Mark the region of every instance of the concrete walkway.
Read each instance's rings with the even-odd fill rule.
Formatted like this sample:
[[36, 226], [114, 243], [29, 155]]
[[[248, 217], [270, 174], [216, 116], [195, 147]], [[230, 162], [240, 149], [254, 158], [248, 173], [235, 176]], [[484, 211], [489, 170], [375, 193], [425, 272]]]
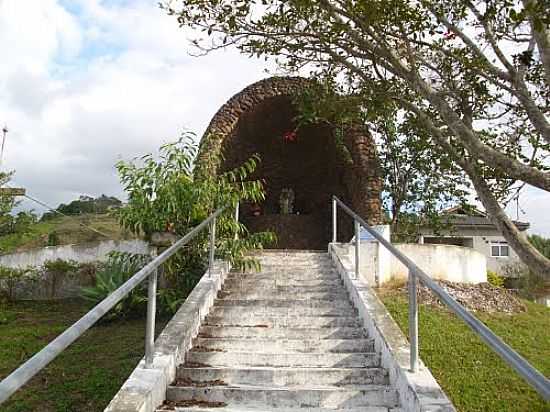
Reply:
[[389, 385], [388, 372], [380, 367], [380, 354], [374, 351], [374, 342], [366, 333], [341, 281], [326, 253], [302, 252], [271, 252], [260, 255], [262, 273], [230, 273], [183, 364], [178, 367], [176, 380], [167, 390], [167, 405], [158, 410], [193, 411], [302, 411], [395, 412], [399, 410], [397, 391]]

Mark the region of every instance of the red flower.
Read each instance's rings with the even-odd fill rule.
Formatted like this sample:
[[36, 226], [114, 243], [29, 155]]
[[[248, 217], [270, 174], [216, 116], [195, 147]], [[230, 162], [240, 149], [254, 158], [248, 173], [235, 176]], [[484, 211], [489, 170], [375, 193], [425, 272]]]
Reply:
[[283, 141], [288, 143], [289, 142], [296, 142], [297, 138], [297, 134], [296, 131], [290, 131], [283, 134]]

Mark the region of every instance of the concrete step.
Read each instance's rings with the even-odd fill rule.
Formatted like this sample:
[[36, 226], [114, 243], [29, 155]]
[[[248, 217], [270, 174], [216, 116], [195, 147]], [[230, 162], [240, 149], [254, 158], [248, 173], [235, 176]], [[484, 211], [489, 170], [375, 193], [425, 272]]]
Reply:
[[268, 338], [275, 339], [345, 339], [366, 338], [366, 333], [362, 328], [350, 327], [335, 327], [316, 328], [287, 328], [252, 326], [254, 327], [232, 326], [209, 326], [205, 325], [200, 327], [198, 337], [215, 337], [246, 338], [252, 339], [257, 338], [264, 339]]
[[282, 367], [337, 368], [359, 368], [380, 367], [380, 356], [375, 353], [262, 353], [240, 352], [201, 352], [191, 351], [186, 354], [186, 363], [182, 366], [187, 367], [193, 366], [206, 367], [210, 366], [221, 367], [263, 367]]
[[193, 351], [215, 351], [238, 352], [265, 353], [349, 353], [374, 352], [374, 340], [369, 338], [345, 339], [277, 339], [267, 338], [261, 339], [257, 338], [253, 339], [233, 338], [199, 338], [194, 339]]
[[354, 327], [361, 328], [362, 325], [358, 317], [353, 316], [337, 317], [305, 317], [301, 316], [285, 317], [259, 315], [246, 313], [233, 316], [215, 316], [209, 315], [206, 319], [204, 325], [215, 326], [245, 326], [247, 327], [261, 325], [265, 325], [269, 327], [279, 327], [302, 328], [308, 329], [311, 328], [337, 327]]
[[306, 261], [321, 262], [330, 262], [331, 260], [328, 253], [310, 254], [290, 254], [274, 254], [273, 255], [267, 254], [263, 254], [259, 256], [254, 256], [257, 260], [261, 262], [280, 261], [285, 261], [294, 263]]
[[242, 385], [278, 387], [294, 387], [310, 385], [314, 382], [317, 387], [329, 386], [340, 387], [347, 387], [355, 385], [365, 385], [369, 384], [382, 385], [388, 384], [388, 373], [382, 368], [177, 368], [177, 379], [189, 386], [204, 385], [214, 381], [221, 382], [230, 386]]
[[254, 269], [239, 271], [241, 270], [235, 270], [230, 273], [233, 274], [237, 274], [241, 273], [248, 274], [266, 273], [273, 274], [273, 273], [288, 274], [297, 273], [295, 274], [306, 273], [322, 273], [326, 274], [337, 275], [337, 271], [331, 263], [312, 263], [314, 262], [299, 264], [288, 264], [284, 262], [277, 263], [263, 263], [260, 267], [260, 271]]
[[269, 316], [288, 317], [293, 318], [297, 316], [308, 317], [331, 317], [352, 316], [357, 314], [356, 310], [354, 309], [335, 307], [326, 305], [322, 307], [302, 307], [298, 308], [290, 307], [261, 307], [253, 306], [249, 307], [235, 306], [213, 306], [213, 307], [210, 313], [214, 316], [237, 316], [246, 313], [262, 316]]
[[403, 412], [405, 411], [399, 408], [377, 407], [345, 408], [330, 409], [328, 408], [311, 408], [306, 406], [303, 408], [278, 408], [280, 407], [270, 408], [262, 407], [261, 409], [255, 408], [250, 408], [242, 406], [235, 407], [223, 406], [210, 407], [194, 406], [186, 407], [174, 406], [176, 407], [170, 406], [169, 409], [157, 409], [157, 412], [164, 412], [168, 411], [177, 412], [332, 412], [336, 411], [345, 412]]
[[224, 283], [224, 289], [238, 287], [244, 288], [255, 287], [255, 288], [284, 287], [302, 290], [306, 290], [318, 287], [333, 288], [342, 288], [343, 286], [341, 280], [337, 279], [332, 280], [322, 279], [305, 280], [284, 278], [286, 279], [280, 279], [276, 277], [270, 278], [256, 279], [248, 277], [249, 278], [228, 277]]
[[297, 298], [303, 300], [311, 299], [332, 300], [349, 300], [348, 295], [343, 289], [338, 288], [337, 290], [322, 292], [312, 292], [305, 290], [297, 294], [286, 291], [270, 290], [271, 289], [259, 290], [246, 290], [242, 289], [224, 290], [218, 293], [218, 298], [229, 299], [248, 299], [259, 300], [268, 298], [270, 299], [283, 300], [287, 300], [290, 298]]
[[337, 299], [333, 300], [321, 299], [215, 299], [214, 307], [238, 306], [243, 307], [243, 311], [249, 310], [244, 308], [256, 307], [263, 308], [275, 308], [279, 307], [286, 308], [291, 308], [298, 312], [304, 308], [327, 308], [351, 310], [354, 308], [348, 299]]
[[206, 388], [169, 386], [167, 392], [167, 401], [179, 401], [192, 400], [197, 401], [220, 402], [232, 407], [241, 406], [255, 407], [262, 411], [264, 407], [273, 408], [303, 407], [314, 408], [357, 408], [371, 406], [381, 406], [390, 407], [397, 406], [397, 393], [388, 386], [367, 385], [356, 389], [328, 388], [303, 388], [289, 389], [258, 387], [253, 386], [247, 387], [236, 387], [214, 386]]
[[298, 270], [294, 268], [286, 270], [277, 268], [271, 269], [265, 268], [258, 272], [248, 272], [244, 273], [240, 272], [233, 272], [227, 275], [227, 279], [238, 278], [276, 278], [280, 279], [285, 278], [309, 280], [307, 279], [323, 279], [336, 280], [340, 278], [337, 272], [329, 269], [323, 270], [315, 268], [309, 268], [301, 270]]
[[223, 288], [223, 292], [236, 293], [260, 292], [273, 293], [286, 293], [292, 296], [299, 296], [305, 293], [322, 293], [341, 292], [346, 293], [346, 290], [341, 282], [331, 282], [324, 284], [303, 285], [297, 284], [278, 284], [275, 278], [274, 280], [258, 282], [249, 281], [235, 282], [230, 282], [226, 281]]

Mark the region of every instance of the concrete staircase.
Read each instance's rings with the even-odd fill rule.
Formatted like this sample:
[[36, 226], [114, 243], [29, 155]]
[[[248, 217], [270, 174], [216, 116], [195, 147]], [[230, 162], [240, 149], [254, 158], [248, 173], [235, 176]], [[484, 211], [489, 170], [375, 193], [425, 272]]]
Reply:
[[266, 252], [259, 256], [263, 267], [261, 273], [230, 273], [213, 308], [203, 324], [185, 363], [178, 368], [176, 381], [167, 389], [167, 403], [159, 410], [192, 411], [285, 411], [289, 412], [308, 411], [318, 412], [340, 410], [351, 412], [379, 412], [398, 411], [398, 399], [396, 390], [390, 386], [387, 371], [380, 367], [380, 355], [374, 352], [374, 343], [367, 335], [327, 254], [311, 252]]

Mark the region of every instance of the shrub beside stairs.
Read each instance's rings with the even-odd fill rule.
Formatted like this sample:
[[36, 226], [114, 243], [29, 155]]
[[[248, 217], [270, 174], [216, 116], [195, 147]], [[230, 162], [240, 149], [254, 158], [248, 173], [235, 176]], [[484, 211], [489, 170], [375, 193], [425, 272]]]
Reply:
[[327, 253], [298, 251], [293, 252], [266, 252], [259, 255], [263, 270], [258, 273], [230, 273], [183, 364], [178, 367], [176, 380], [167, 388], [167, 401], [158, 411], [174, 410], [178, 412], [205, 411], [231, 412], [236, 411], [311, 411], [318, 412], [340, 410], [351, 412], [399, 412], [397, 390], [389, 385], [388, 373], [380, 365], [380, 354], [374, 351], [374, 342], [367, 334]]

